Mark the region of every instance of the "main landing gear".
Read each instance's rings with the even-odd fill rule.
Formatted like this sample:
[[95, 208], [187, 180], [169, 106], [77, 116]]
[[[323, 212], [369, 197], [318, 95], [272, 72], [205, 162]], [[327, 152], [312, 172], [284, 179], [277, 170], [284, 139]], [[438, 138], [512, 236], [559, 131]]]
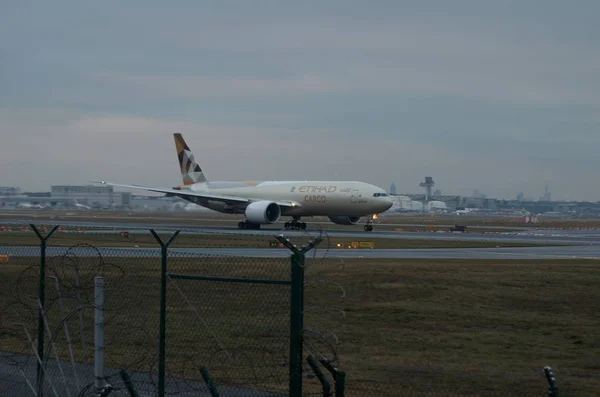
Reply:
[[284, 225], [285, 229], [288, 230], [292, 229], [293, 230], [305, 230], [306, 228], [306, 223], [302, 222], [299, 222], [300, 217], [293, 217], [292, 221], [290, 222], [286, 222]]
[[372, 218], [370, 215], [367, 219], [367, 222], [365, 226], [364, 225], [364, 230], [365, 232], [369, 232], [373, 230], [372, 222]]
[[242, 221], [238, 223], [238, 228], [241, 229], [253, 229], [255, 230], [260, 229], [260, 224], [257, 224], [251, 223], [247, 221]]

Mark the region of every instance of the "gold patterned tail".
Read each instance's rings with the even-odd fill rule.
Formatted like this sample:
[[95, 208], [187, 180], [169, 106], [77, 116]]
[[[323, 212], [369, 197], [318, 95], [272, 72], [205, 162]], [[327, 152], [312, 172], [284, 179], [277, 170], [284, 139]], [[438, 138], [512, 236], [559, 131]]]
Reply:
[[187, 144], [180, 133], [175, 133], [174, 137], [177, 154], [183, 181], [183, 185], [191, 185], [195, 183], [204, 183], [208, 181]]

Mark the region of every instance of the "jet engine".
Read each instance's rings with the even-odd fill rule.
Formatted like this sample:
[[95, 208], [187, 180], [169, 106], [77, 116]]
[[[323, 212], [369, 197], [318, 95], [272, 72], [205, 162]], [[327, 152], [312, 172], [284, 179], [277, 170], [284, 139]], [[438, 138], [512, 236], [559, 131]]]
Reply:
[[339, 216], [335, 216], [333, 217], [329, 217], [330, 221], [336, 224], [343, 225], [354, 225], [358, 223], [360, 219], [360, 217], [353, 216], [347, 217]]
[[281, 215], [281, 209], [277, 203], [270, 201], [263, 200], [250, 203], [245, 210], [245, 215], [248, 221], [248, 222], [256, 224], [267, 224], [274, 223], [278, 221]]

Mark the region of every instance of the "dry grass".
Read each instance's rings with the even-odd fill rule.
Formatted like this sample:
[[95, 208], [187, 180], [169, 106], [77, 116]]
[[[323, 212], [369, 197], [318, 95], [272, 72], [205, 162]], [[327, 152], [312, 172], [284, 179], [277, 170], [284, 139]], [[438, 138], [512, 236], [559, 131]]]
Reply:
[[[483, 390], [497, 391], [497, 395], [513, 395], [521, 391], [525, 395], [541, 395], [545, 385], [540, 372], [545, 365], [551, 365], [557, 373], [562, 395], [594, 395], [600, 387], [598, 356], [600, 352], [600, 317], [597, 310], [600, 297], [600, 267], [597, 261], [552, 261], [526, 262], [512, 261], [364, 260], [347, 262], [347, 267], [334, 278], [347, 289], [348, 295], [344, 303], [347, 317], [340, 333], [342, 365], [355, 373], [351, 378], [355, 388], [363, 388], [364, 395], [368, 395], [368, 379], [390, 377], [399, 391], [405, 388], [423, 391], [429, 388], [438, 391], [427, 395], [446, 395], [445, 389], [453, 390], [460, 396]], [[359, 369], [367, 369], [364, 374]]]
[[[594, 395], [599, 388], [600, 318], [597, 311], [600, 300], [600, 269], [598, 261], [406, 260], [328, 260], [308, 262], [304, 327], [321, 332], [323, 338], [307, 333], [307, 350], [331, 356], [327, 343], [340, 340], [335, 347], [341, 368], [348, 373], [348, 396], [447, 395], [542, 395], [546, 388], [542, 367], [549, 364], [555, 369], [562, 395]], [[289, 298], [287, 286], [258, 285], [178, 280], [169, 284], [167, 330], [168, 369], [184, 376], [198, 378], [197, 366], [206, 365], [218, 382], [249, 384], [274, 390], [286, 390], [287, 368], [279, 365], [287, 356]], [[153, 370], [157, 352], [159, 289], [159, 263], [158, 259], [108, 258], [113, 265], [101, 267], [92, 259], [80, 260], [81, 283], [87, 287], [83, 296], [91, 301], [91, 283], [95, 274], [104, 273], [107, 290], [106, 356], [109, 363], [130, 369]], [[12, 258], [0, 267], [0, 322], [2, 350], [23, 351], [22, 336], [10, 327], [15, 320], [33, 325], [35, 320], [19, 301], [30, 306], [34, 303], [25, 296], [36, 292], [36, 258]], [[287, 279], [289, 267], [286, 260], [273, 259], [211, 258], [178, 257], [169, 260], [170, 273]], [[73, 274], [54, 260], [48, 268], [62, 277], [66, 296]], [[55, 303], [48, 311], [55, 326], [59, 316]], [[87, 312], [86, 334], [91, 338], [92, 314]], [[317, 390], [315, 379], [307, 379], [307, 390]], [[21, 281], [19, 276], [27, 266], [34, 266]], [[77, 330], [78, 321], [69, 322], [70, 330]], [[51, 287], [47, 291], [49, 302], [55, 297]]]

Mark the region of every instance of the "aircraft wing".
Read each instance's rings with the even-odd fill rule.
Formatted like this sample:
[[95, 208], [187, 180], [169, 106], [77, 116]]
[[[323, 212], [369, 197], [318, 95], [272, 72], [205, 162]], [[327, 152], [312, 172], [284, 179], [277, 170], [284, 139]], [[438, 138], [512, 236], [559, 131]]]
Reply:
[[[217, 201], [224, 202], [228, 204], [249, 204], [255, 201], [259, 201], [258, 199], [254, 199], [234, 196], [195, 192], [187, 190], [183, 190], [160, 188], [146, 186], [133, 184], [120, 184], [103, 181], [90, 181], [94, 183], [98, 183], [110, 186], [150, 191], [168, 194], [169, 195], [176, 196], [195, 203], [200, 203], [206, 201]], [[283, 207], [300, 207], [299, 203], [292, 201], [286, 201], [274, 200], [274, 202]]]

